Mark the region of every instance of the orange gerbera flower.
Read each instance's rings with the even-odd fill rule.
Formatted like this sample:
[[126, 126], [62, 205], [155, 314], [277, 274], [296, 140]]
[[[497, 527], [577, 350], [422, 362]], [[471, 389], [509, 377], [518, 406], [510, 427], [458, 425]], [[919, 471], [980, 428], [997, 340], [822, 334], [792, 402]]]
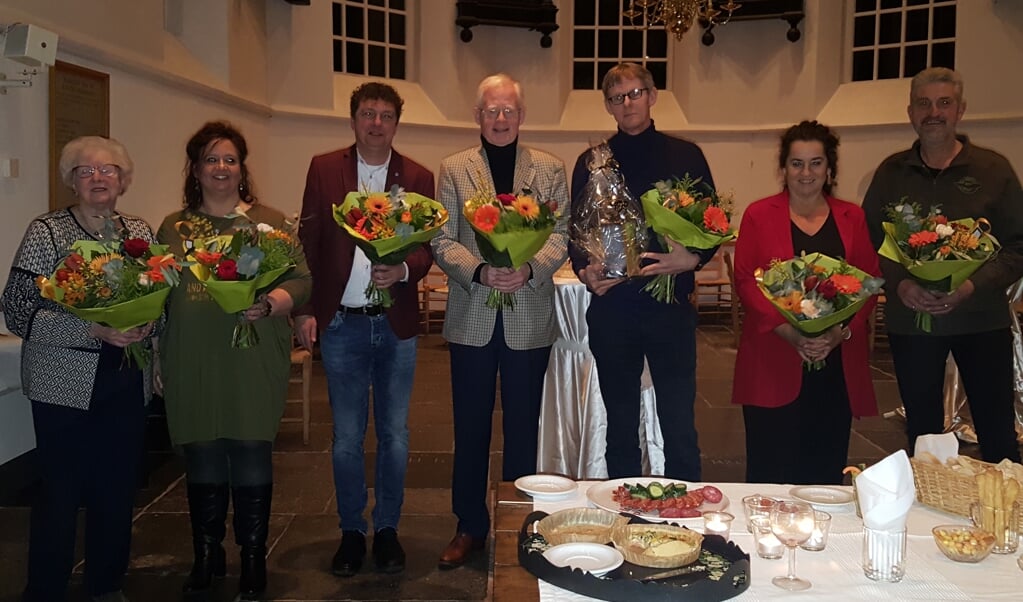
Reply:
[[693, 204], [695, 200], [691, 195], [684, 191], [678, 191], [678, 201], [680, 207], [687, 207]]
[[703, 218], [705, 228], [709, 231], [724, 234], [729, 229], [729, 223], [727, 215], [720, 207], [710, 206], [705, 210]]
[[223, 254], [219, 252], [211, 252], [199, 249], [201, 250], [195, 250], [193, 254], [199, 263], [208, 267], [214, 267], [220, 260]]
[[401, 222], [404, 223], [411, 223], [412, 219], [412, 213], [409, 211], [404, 211], [401, 216]]
[[389, 197], [384, 195], [372, 195], [365, 202], [365, 208], [368, 213], [383, 216], [390, 214], [392, 207]]
[[517, 197], [512, 203], [512, 207], [523, 217], [527, 219], [535, 219], [540, 216], [540, 207], [532, 196], [522, 195]]
[[934, 243], [938, 240], [938, 236], [936, 232], [930, 231], [920, 231], [910, 235], [908, 241], [911, 247], [918, 248]]
[[163, 256], [155, 256], [148, 259], [147, 264], [150, 269], [155, 272], [161, 271], [163, 269], [180, 269], [180, 266], [178, 266], [173, 255], [168, 254]]
[[500, 209], [492, 205], [482, 205], [474, 212], [472, 220], [474, 225], [481, 230], [488, 233], [493, 231], [500, 219]]
[[803, 294], [798, 291], [792, 291], [789, 295], [775, 298], [775, 300], [779, 306], [784, 310], [789, 311], [797, 315], [801, 315], [801, 302], [803, 298]]
[[862, 283], [856, 276], [848, 274], [833, 274], [830, 278], [840, 293], [847, 294], [853, 294], [859, 292], [862, 288]]

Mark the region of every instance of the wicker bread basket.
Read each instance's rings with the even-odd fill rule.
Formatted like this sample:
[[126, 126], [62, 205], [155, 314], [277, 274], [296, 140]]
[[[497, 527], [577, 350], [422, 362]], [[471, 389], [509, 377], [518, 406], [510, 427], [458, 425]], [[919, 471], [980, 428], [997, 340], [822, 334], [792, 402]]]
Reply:
[[[922, 461], [915, 458], [911, 460], [918, 501], [932, 507], [965, 517], [970, 517], [970, 505], [979, 501], [978, 488], [975, 475], [989, 468], [995, 468], [995, 465], [960, 455], [958, 462], [967, 465], [972, 472], [956, 470], [945, 465]], [[1023, 532], [1023, 511], [1017, 511], [1017, 522], [1019, 529]], [[1018, 506], [1023, 506], [1023, 499], [1019, 499]]]
[[573, 508], [555, 512], [540, 520], [536, 526], [536, 530], [552, 546], [568, 543], [584, 542], [589, 543], [608, 544], [611, 540], [611, 528], [618, 521], [626, 522], [627, 518], [605, 510], [590, 508]]
[[[657, 568], [674, 568], [688, 565], [696, 561], [699, 557], [703, 541], [703, 535], [685, 528], [661, 524], [617, 524], [612, 529], [612, 541], [617, 549], [621, 552], [626, 561], [641, 566]], [[643, 542], [651, 535], [663, 535], [683, 543], [680, 547], [687, 548], [683, 553], [667, 555], [652, 554], [650, 547]], [[664, 549], [665, 546], [655, 546]]]

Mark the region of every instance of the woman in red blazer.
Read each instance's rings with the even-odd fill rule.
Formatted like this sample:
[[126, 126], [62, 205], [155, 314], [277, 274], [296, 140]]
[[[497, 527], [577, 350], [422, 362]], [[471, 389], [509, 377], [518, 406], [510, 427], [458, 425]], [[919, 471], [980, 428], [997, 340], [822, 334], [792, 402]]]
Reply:
[[[835, 258], [845, 258], [850, 264], [870, 274], [879, 275], [879, 262], [867, 229], [863, 210], [857, 205], [830, 196], [837, 168], [838, 138], [827, 126], [805, 121], [788, 129], [781, 139], [779, 165], [784, 176], [784, 191], [755, 202], [744, 211], [735, 252], [735, 287], [746, 313], [736, 362], [732, 402], [742, 405], [746, 431], [747, 481], [803, 484], [840, 483], [847, 460], [851, 418], [878, 414], [868, 363], [867, 316], [875, 309], [873, 299], [846, 325], [837, 325], [815, 338], [806, 338], [790, 325], [758, 289], [753, 275], [757, 268], [767, 268], [772, 259], [789, 259], [803, 252], [820, 252]], [[802, 360], [827, 359], [821, 371], [805, 371]]]

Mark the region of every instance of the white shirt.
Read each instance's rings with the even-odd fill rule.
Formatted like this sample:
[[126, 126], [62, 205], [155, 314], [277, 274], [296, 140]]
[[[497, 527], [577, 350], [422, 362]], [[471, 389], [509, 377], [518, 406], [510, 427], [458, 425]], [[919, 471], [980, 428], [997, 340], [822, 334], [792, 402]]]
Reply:
[[[356, 247], [351, 272], [341, 300], [342, 305], [350, 307], [365, 307], [369, 302], [365, 292], [371, 280], [371, 272], [372, 264], [361, 248]], [[378, 165], [369, 165], [358, 151], [357, 172], [360, 189], [372, 192], [385, 192], [389, 164], [391, 156], [390, 152], [384, 164]], [[408, 281], [408, 266], [403, 263], [405, 271], [402, 281]]]

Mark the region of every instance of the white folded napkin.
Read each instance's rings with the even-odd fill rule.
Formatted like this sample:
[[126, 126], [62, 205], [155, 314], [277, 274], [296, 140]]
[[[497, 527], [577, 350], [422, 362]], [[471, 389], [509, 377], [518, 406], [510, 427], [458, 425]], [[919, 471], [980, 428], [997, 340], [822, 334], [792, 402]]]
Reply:
[[865, 527], [877, 530], [900, 530], [905, 528], [908, 513], [915, 499], [915, 487], [909, 458], [902, 449], [881, 461], [867, 468], [856, 477], [856, 488]]
[[945, 433], [941, 434], [930, 434], [922, 435], [917, 438], [914, 451], [914, 455], [918, 456], [925, 452], [932, 454], [943, 464], [950, 458], [958, 456], [958, 440], [954, 433]]

